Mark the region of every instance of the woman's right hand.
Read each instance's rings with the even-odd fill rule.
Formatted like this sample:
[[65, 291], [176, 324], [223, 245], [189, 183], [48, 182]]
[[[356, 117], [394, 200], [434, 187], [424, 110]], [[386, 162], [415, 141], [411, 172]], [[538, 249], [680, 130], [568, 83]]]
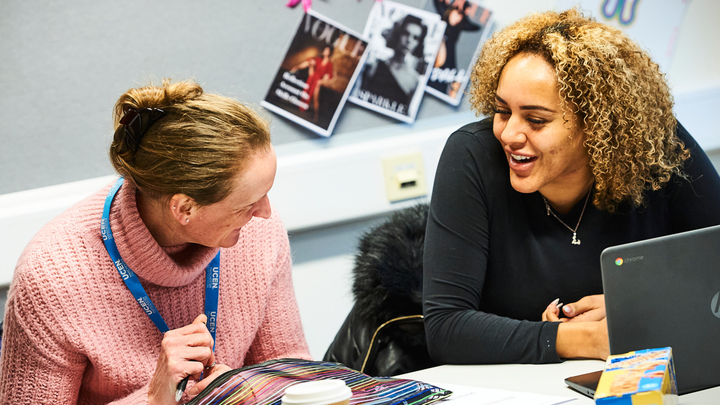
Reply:
[[213, 351], [213, 339], [205, 324], [207, 317], [203, 314], [195, 319], [192, 324], [166, 332], [161, 343], [161, 349], [155, 372], [150, 383], [148, 395], [149, 404], [176, 404], [175, 396], [177, 386], [184, 377], [198, 378], [203, 371], [205, 366], [215, 365], [215, 357]]

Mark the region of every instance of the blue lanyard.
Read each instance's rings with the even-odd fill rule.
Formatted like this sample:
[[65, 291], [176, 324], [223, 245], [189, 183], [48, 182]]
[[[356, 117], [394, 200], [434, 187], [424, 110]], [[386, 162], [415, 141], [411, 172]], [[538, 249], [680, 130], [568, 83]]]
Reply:
[[[101, 233], [106, 248], [122, 279], [140, 306], [163, 334], [169, 330], [168, 326], [148, 296], [136, 275], [126, 264], [119, 253], [110, 227], [109, 214], [112, 201], [125, 179], [120, 177], [111, 189], [105, 201], [101, 223]], [[205, 315], [208, 317], [206, 325], [215, 341], [217, 321], [217, 315], [219, 292], [219, 279], [220, 251], [206, 267]]]

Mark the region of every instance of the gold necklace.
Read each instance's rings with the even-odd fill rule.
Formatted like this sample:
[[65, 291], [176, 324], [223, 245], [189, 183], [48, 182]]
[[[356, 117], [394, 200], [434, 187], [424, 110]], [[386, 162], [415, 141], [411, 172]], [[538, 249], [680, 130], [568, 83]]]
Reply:
[[587, 194], [585, 202], [579, 219], [577, 223], [575, 229], [571, 228], [558, 217], [552, 210], [545, 196], [542, 196], [546, 209], [548, 216], [552, 214], [558, 221], [573, 233], [573, 235], [571, 243], [574, 245], [580, 245], [582, 240], [577, 239], [577, 230], [583, 217], [587, 204], [590, 195], [592, 190], [592, 186]]

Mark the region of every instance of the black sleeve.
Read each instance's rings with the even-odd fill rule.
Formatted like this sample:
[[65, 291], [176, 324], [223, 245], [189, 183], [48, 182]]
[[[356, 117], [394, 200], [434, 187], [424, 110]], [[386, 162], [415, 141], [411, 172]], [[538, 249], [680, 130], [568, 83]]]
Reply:
[[440, 15], [441, 19], [448, 7], [443, 0], [434, 0], [434, 4], [437, 12]]
[[691, 153], [691, 157], [685, 162], [684, 170], [688, 178], [684, 179], [677, 177], [671, 180], [669, 184], [671, 200], [670, 205], [670, 217], [672, 221], [672, 232], [681, 232], [720, 224], [720, 177], [712, 163], [702, 149], [682, 125], [678, 124], [677, 134]]
[[464, 31], [471, 31], [469, 32], [481, 30], [479, 29], [483, 28], [481, 26], [474, 23], [468, 16], [464, 14], [464, 10], [463, 13], [463, 18], [460, 24], [459, 23], [459, 28]]
[[423, 301], [428, 348], [432, 358], [441, 363], [468, 364], [497, 363], [540, 363], [559, 362], [555, 347], [558, 324], [549, 322], [534, 322], [503, 317], [481, 311], [481, 300], [490, 251], [491, 193], [497, 193], [495, 182], [486, 180], [495, 167], [483, 167], [491, 152], [481, 145], [475, 135], [461, 130], [450, 137], [441, 156], [435, 179], [427, 227], [424, 255]]

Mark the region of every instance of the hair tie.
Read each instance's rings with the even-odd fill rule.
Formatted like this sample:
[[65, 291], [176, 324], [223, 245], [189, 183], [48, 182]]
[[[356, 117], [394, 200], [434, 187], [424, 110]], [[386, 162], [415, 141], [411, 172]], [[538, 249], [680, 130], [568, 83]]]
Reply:
[[129, 107], [124, 110], [125, 113], [120, 122], [124, 129], [125, 134], [130, 143], [134, 153], [137, 151], [143, 138], [152, 125], [165, 116], [166, 114], [162, 109], [154, 108], [144, 108], [139, 110], [131, 107]]

